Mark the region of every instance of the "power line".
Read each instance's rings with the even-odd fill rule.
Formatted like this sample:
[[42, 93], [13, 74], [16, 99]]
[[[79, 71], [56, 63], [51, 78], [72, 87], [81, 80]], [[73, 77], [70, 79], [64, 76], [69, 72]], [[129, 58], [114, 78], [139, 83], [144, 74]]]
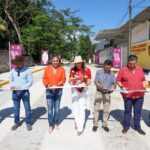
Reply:
[[[128, 11], [127, 11], [120, 20], [119, 23], [114, 27], [116, 28], [121, 24], [128, 14]], [[143, 0], [139, 2], [132, 7], [132, 9], [133, 9], [137, 7], [143, 3], [147, 1], [148, 0]], [[145, 6], [145, 8], [146, 8], [146, 7]]]
[[128, 10], [124, 15], [119, 22], [115, 27], [116, 28], [120, 25], [128, 14]]
[[146, 5], [148, 6], [139, 6], [136, 8], [146, 8], [150, 6], [150, 5]]
[[135, 5], [133, 5], [133, 9], [134, 8], [140, 5], [144, 2], [148, 0], [143, 0], [141, 1]]

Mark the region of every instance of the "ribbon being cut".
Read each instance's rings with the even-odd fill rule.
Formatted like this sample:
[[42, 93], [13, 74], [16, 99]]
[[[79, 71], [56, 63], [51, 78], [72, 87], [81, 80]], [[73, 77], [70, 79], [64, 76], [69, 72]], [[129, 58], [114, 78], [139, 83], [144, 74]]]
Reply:
[[[65, 88], [63, 89], [70, 88], [79, 88], [84, 87], [82, 88], [86, 87], [91, 88], [97, 88], [94, 86], [88, 86], [83, 83], [82, 83], [78, 85], [73, 85], [59, 86], [51, 86], [46, 89], [60, 89]], [[112, 89], [108, 89], [108, 91], [118, 92], [125, 93], [140, 92], [150, 92], [150, 89], [138, 90], [130, 90], [124, 89], [126, 90], [120, 89], [114, 89], [116, 90]], [[0, 91], [11, 91], [9, 88], [1, 88], [0, 86]], [[16, 91], [26, 90], [27, 89], [16, 88], [18, 89], [13, 89], [12, 91], [13, 91], [17, 90]]]

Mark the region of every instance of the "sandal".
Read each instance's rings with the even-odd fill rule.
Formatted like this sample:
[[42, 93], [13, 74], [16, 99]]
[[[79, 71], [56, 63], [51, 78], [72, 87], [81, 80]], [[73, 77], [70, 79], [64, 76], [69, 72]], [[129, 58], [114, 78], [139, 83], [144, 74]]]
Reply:
[[77, 135], [79, 136], [83, 133], [81, 131], [77, 131]]
[[49, 127], [48, 132], [51, 133], [52, 133], [53, 129], [53, 127]]
[[76, 123], [75, 126], [75, 130], [77, 130], [78, 129]]
[[54, 129], [59, 130], [59, 126], [57, 124], [56, 126], [55, 124]]

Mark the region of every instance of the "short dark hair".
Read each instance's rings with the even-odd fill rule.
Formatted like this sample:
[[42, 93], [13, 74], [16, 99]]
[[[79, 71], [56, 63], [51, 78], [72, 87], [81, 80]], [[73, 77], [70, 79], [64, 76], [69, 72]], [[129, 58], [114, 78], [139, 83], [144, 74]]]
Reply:
[[104, 61], [104, 65], [112, 66], [113, 65], [111, 60], [108, 59]]
[[139, 58], [135, 55], [133, 54], [129, 56], [128, 57], [128, 62], [131, 61], [137, 61], [138, 59]]
[[61, 59], [58, 55], [54, 54], [51, 58], [51, 62], [54, 58], [58, 58], [59, 62], [60, 63], [61, 63]]

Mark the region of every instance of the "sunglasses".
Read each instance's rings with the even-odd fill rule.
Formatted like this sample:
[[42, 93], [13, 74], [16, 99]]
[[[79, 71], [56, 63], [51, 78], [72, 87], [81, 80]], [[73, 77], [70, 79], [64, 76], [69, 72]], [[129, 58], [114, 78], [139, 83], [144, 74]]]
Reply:
[[16, 75], [20, 76], [20, 71], [18, 69], [17, 73], [19, 73]]

